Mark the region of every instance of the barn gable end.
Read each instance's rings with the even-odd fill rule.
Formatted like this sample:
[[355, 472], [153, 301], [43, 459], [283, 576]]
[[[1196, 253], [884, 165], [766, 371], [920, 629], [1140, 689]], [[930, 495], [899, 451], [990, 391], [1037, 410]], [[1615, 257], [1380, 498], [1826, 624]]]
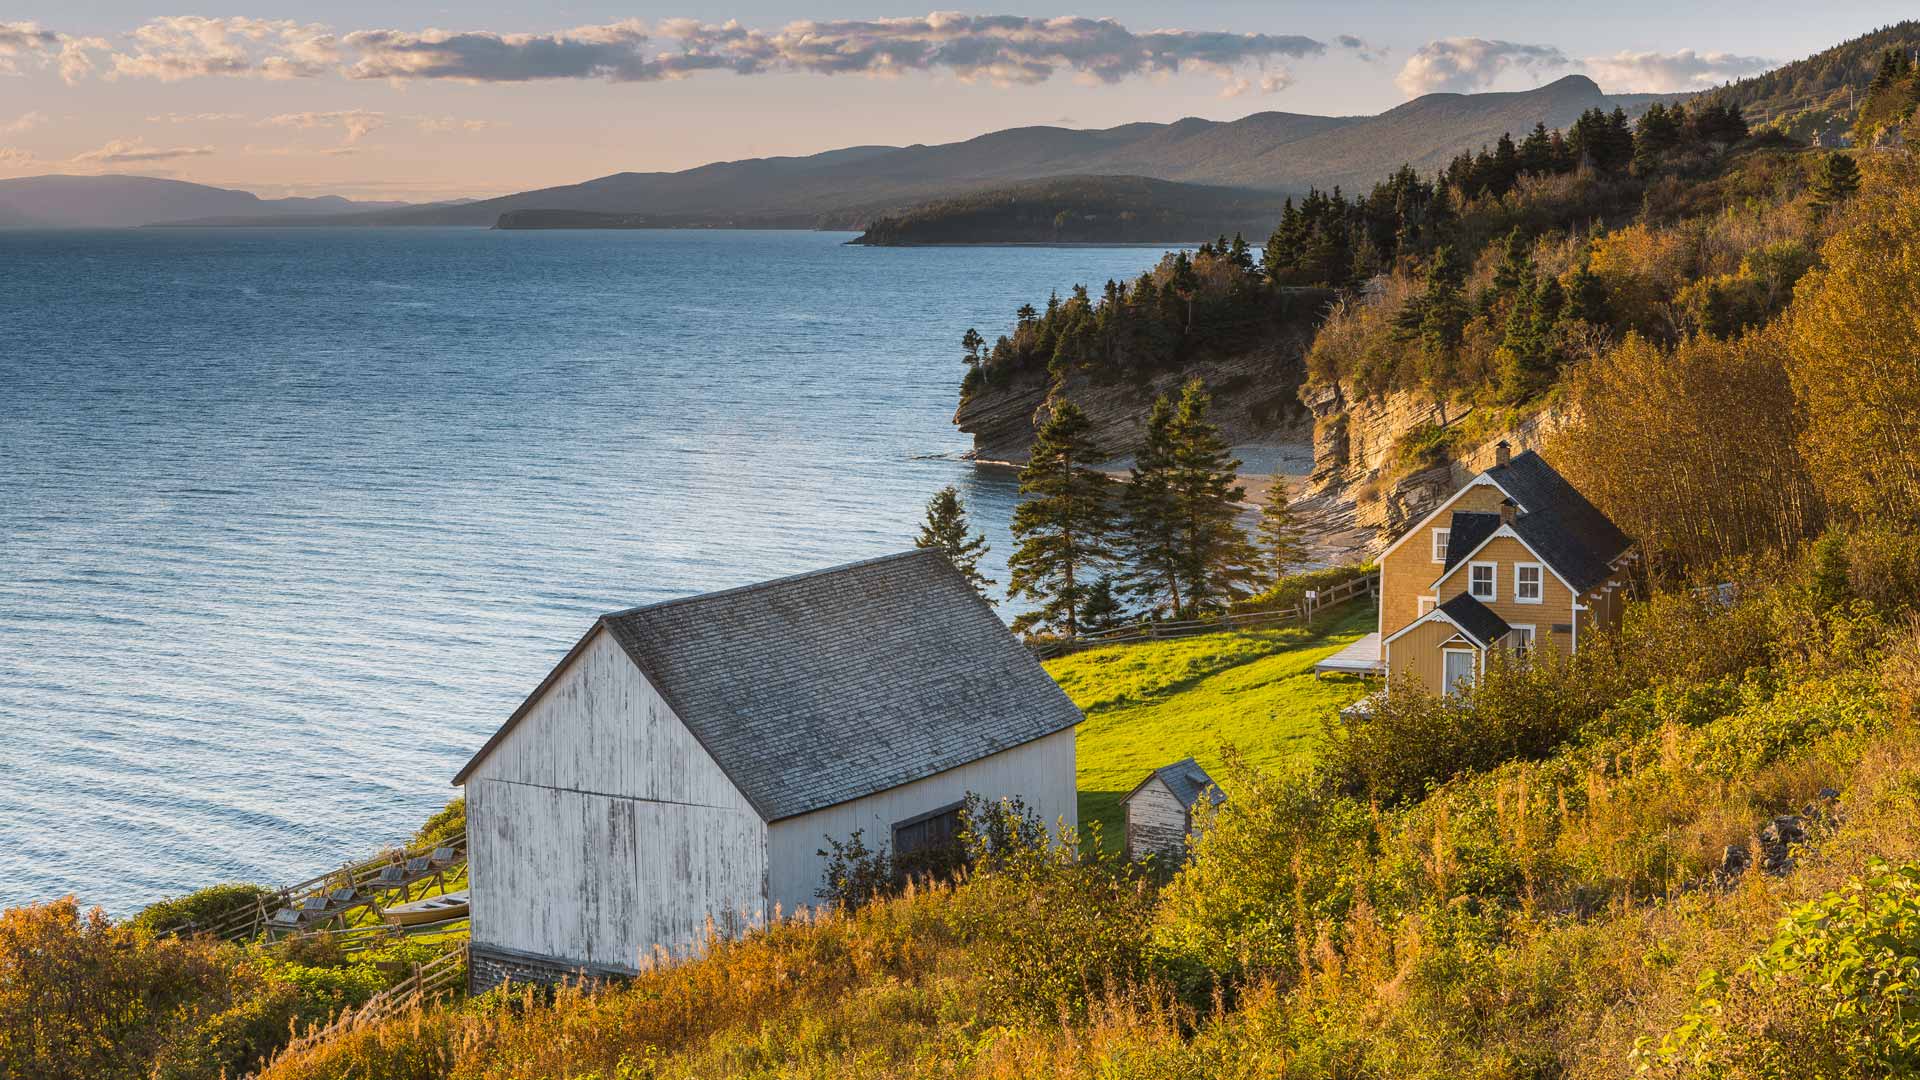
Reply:
[[699, 941], [710, 915], [722, 929], [764, 917], [767, 826], [616, 642], [597, 627], [528, 702], [512, 727], [462, 774], [467, 788], [474, 948], [548, 958], [594, 971], [632, 971], [657, 942]]

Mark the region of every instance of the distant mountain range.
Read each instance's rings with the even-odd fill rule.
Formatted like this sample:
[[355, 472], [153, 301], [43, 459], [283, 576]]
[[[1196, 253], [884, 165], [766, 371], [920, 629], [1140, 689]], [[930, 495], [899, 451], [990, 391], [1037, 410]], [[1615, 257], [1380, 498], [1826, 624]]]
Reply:
[[305, 198], [262, 199], [252, 193], [168, 179], [120, 175], [45, 175], [0, 181], [0, 227], [122, 227], [221, 216], [255, 219], [297, 218], [317, 215], [330, 216], [394, 209], [412, 205], [404, 202], [359, 202], [336, 196]]
[[[716, 163], [674, 173], [620, 173], [580, 183], [462, 204], [304, 218], [311, 224], [494, 225], [506, 214], [533, 211], [618, 215], [630, 228], [638, 221], [657, 226], [854, 228], [927, 202], [1030, 181], [1075, 176], [1123, 176], [1280, 194], [1304, 192], [1309, 186], [1362, 188], [1405, 163], [1429, 173], [1463, 150], [1494, 142], [1503, 132], [1518, 136], [1536, 123], [1565, 128], [1587, 109], [1621, 106], [1632, 112], [1673, 95], [1608, 95], [1585, 76], [1570, 76], [1533, 90], [1507, 93], [1426, 95], [1379, 115], [1335, 117], [1265, 112], [1228, 122], [1189, 118], [1167, 124], [1139, 123], [1098, 130], [1029, 126], [999, 131], [957, 143], [900, 147], [858, 146], [813, 155]], [[215, 224], [253, 223], [228, 215]]]

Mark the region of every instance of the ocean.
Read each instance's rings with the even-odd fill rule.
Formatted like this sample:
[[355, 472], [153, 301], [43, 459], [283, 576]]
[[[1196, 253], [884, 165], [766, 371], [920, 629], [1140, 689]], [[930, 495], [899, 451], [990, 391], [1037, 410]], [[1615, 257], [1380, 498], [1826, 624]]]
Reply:
[[964, 330], [1003, 333], [1019, 304], [1146, 269], [1159, 248], [858, 248], [832, 233], [692, 231], [284, 230], [0, 231], [0, 906], [72, 895], [121, 917], [160, 897], [223, 881], [293, 882], [401, 839], [456, 792], [448, 780], [600, 612], [869, 557], [909, 547], [927, 498], [943, 484], [958, 484], [993, 547], [987, 573], [1004, 584], [1013, 477], [963, 460], [969, 440], [951, 426]]

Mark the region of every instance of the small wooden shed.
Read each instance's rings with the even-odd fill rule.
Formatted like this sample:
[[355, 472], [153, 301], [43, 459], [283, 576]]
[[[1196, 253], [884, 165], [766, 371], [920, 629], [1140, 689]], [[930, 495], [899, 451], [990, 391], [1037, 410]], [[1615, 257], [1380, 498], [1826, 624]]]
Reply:
[[1076, 820], [1074, 729], [1082, 715], [965, 579], [937, 551], [918, 551], [602, 616], [454, 780], [467, 790], [472, 909], [471, 968], [474, 989], [514, 981], [632, 973], [660, 948], [678, 957], [700, 948], [710, 921], [723, 931], [746, 928], [814, 903], [823, 877], [822, 841], [862, 830], [869, 845], [903, 853], [949, 838], [963, 797], [1019, 797], [1047, 822]]
[[1127, 858], [1138, 860], [1153, 855], [1184, 857], [1186, 838], [1193, 829], [1195, 809], [1204, 798], [1210, 806], [1225, 802], [1226, 796], [1191, 756], [1152, 771], [1122, 801], [1125, 813], [1125, 847]]

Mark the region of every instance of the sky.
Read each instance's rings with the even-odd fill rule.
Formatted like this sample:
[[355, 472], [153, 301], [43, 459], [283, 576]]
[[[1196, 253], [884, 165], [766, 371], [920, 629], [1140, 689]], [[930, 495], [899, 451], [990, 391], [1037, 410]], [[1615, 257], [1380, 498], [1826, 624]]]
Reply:
[[1513, 3], [1108, 2], [1097, 8], [964, 9], [851, 5], [835, 0], [749, 0], [731, 5], [560, 0], [543, 5], [257, 0], [233, 9], [162, 7], [122, 0], [13, 0], [0, 10], [0, 178], [56, 173], [132, 172], [252, 190], [264, 196], [338, 194], [353, 198], [415, 201], [496, 195], [625, 171], [677, 170], [716, 160], [806, 154], [848, 145], [939, 143], [1029, 123], [1088, 128], [1195, 116], [1226, 120], [1265, 110], [1341, 115], [1375, 113], [1425, 93], [1522, 89], [1579, 72], [1611, 92], [1694, 90], [1768, 69], [1912, 14], [1902, 3], [1707, 2]]

